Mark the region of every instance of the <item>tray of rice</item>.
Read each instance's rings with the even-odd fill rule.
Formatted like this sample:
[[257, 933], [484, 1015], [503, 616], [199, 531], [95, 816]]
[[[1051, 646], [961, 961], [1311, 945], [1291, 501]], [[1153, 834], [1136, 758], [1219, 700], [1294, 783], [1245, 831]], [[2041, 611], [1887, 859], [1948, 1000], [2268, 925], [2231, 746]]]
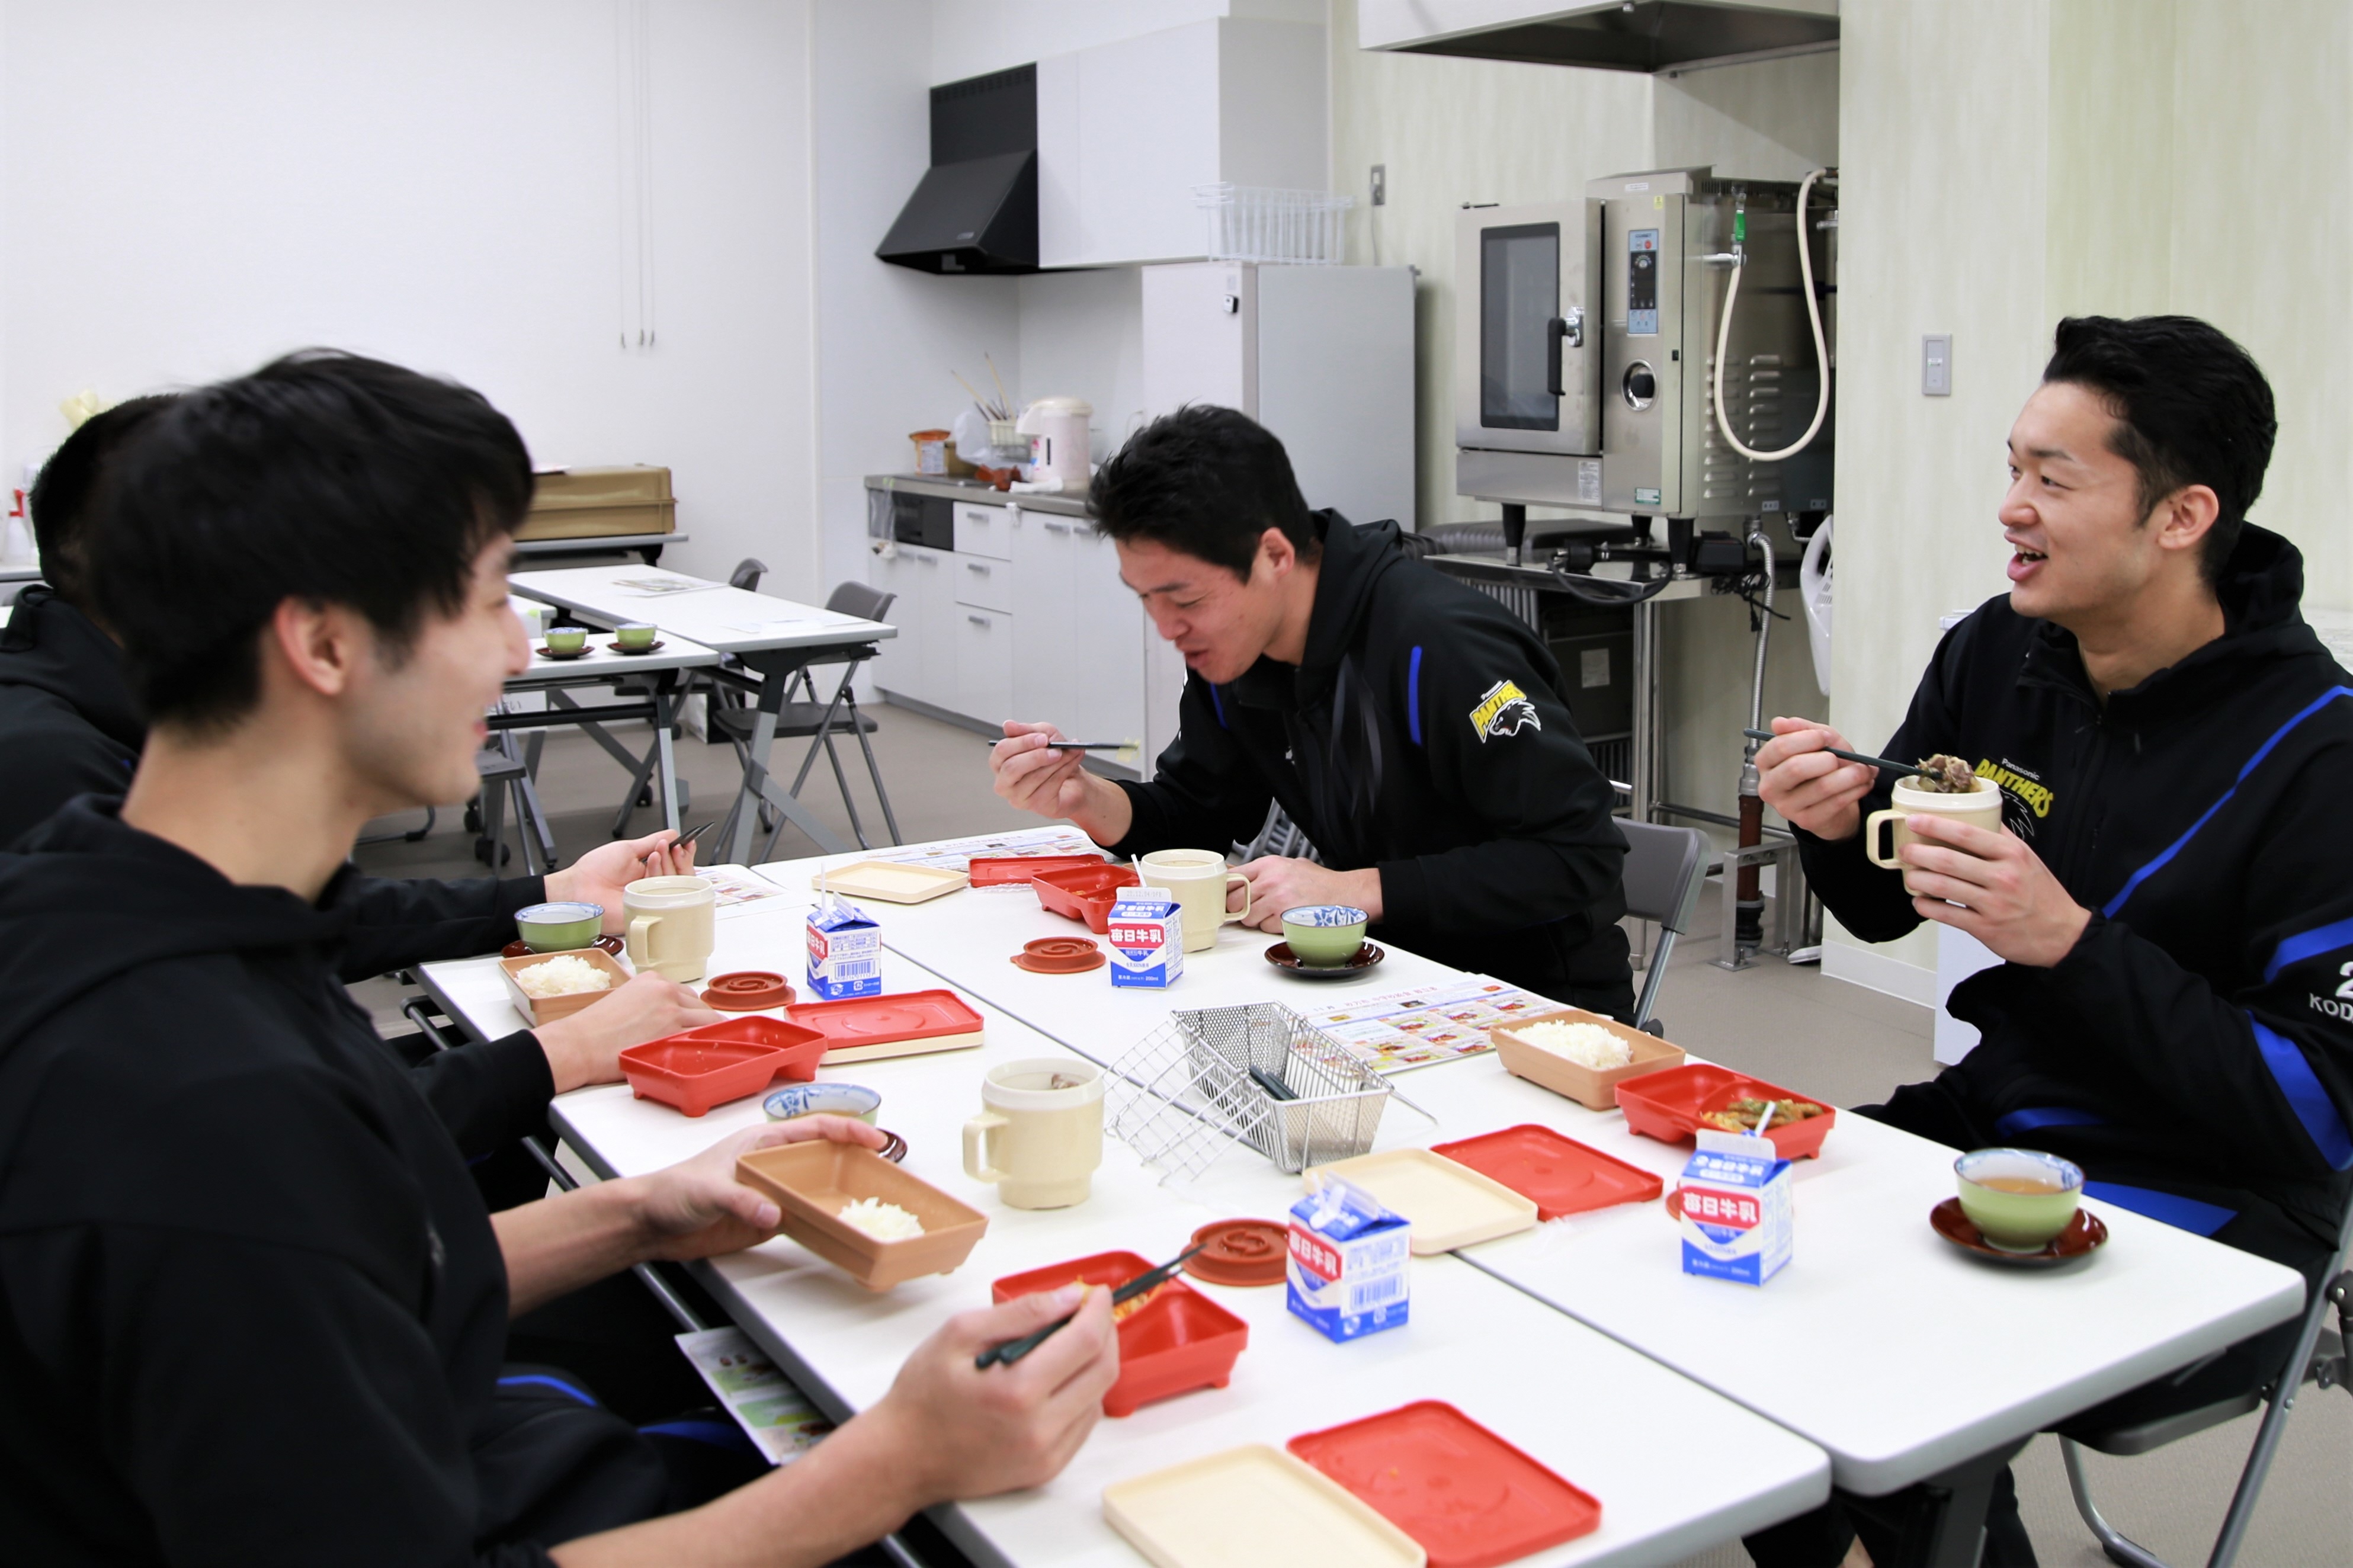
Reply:
[[1596, 1111], [1616, 1109], [1616, 1085], [1624, 1079], [1683, 1065], [1686, 1054], [1676, 1046], [1602, 1016], [1577, 1008], [1565, 1008], [1496, 1026], [1489, 1032], [1502, 1063], [1508, 1071]]
[[536, 1026], [571, 1015], [596, 1002], [631, 979], [630, 972], [601, 949], [592, 947], [548, 953], [530, 953], [499, 960], [501, 976], [511, 1001], [531, 1026]]

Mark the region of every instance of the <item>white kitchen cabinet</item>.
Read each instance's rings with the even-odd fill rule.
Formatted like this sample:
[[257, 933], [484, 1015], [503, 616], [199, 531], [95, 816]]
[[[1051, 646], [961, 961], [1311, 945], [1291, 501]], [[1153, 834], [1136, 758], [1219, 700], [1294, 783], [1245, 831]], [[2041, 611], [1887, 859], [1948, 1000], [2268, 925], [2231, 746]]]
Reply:
[[924, 640], [933, 620], [922, 612], [922, 588], [916, 547], [897, 545], [889, 555], [870, 555], [869, 584], [878, 590], [896, 595], [886, 616], [899, 634], [877, 645], [879, 653], [868, 668], [874, 684], [882, 689], [923, 700]]
[[[1072, 667], [1079, 679], [1073, 696], [1074, 718], [1085, 740], [1145, 741], [1145, 638], [1153, 635], [1138, 598], [1119, 578], [1116, 547], [1082, 522], [1072, 531], [1071, 620], [1079, 652]], [[1151, 758], [1140, 757], [1133, 763], [1148, 776]]]
[[902, 543], [895, 546], [895, 560], [876, 559], [883, 575], [871, 580], [900, 595], [891, 610], [892, 623], [900, 628], [900, 637], [881, 645], [884, 650], [875, 668], [874, 680], [883, 690], [951, 710], [957, 705], [956, 668], [958, 654], [953, 633], [953, 616], [957, 613], [953, 553]]
[[1012, 557], [1008, 507], [998, 505], [957, 504], [954, 510], [954, 535], [956, 552], [1009, 561]]
[[1079, 687], [1079, 649], [1072, 613], [1074, 535], [1089, 527], [1083, 520], [1023, 509], [1012, 528], [1014, 583], [1019, 609], [1013, 617], [1013, 715], [1027, 721], [1053, 723], [1071, 739], [1098, 739], [1080, 733], [1074, 698]]
[[944, 704], [958, 713], [993, 724], [1013, 715], [1013, 616], [1006, 613], [958, 604], [953, 607], [952, 643], [955, 663], [953, 700]]
[[1014, 589], [1015, 565], [1008, 560], [968, 554], [959, 550], [955, 556], [953, 580], [956, 604], [1009, 613], [1017, 609]]
[[1040, 262], [1046, 268], [1116, 265], [1203, 255], [1206, 222], [1196, 205], [1195, 186], [1216, 183], [1296, 190], [1320, 190], [1328, 183], [1324, 28], [1314, 23], [1224, 16], [1039, 60], [1037, 68]]

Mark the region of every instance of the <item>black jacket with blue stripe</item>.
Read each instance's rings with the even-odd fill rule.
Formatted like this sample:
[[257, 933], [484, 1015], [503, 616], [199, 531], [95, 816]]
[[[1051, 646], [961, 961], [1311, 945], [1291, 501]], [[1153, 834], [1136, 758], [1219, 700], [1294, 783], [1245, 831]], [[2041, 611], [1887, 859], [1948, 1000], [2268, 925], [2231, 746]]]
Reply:
[[[2002, 789], [2006, 826], [2031, 846], [2093, 918], [2071, 953], [2048, 970], [2005, 963], [1973, 975], [1952, 993], [1948, 1011], [1981, 1029], [1983, 1042], [1941, 1079], [1995, 1140], [2055, 1152], [2084, 1165], [2098, 1196], [2308, 1268], [2333, 1242], [2353, 1176], [2353, 683], [2299, 616], [2302, 558], [2284, 538], [2247, 526], [2218, 584], [2227, 631], [2178, 664], [2099, 702], [2071, 634], [1992, 599], [1947, 634], [1885, 754], [1905, 760], [1942, 752], [1964, 756]], [[1805, 867], [1827, 905], [1857, 937], [1884, 942], [1921, 923], [1895, 873], [1869, 864], [1860, 837], [1831, 843], [1802, 835]], [[1865, 811], [1885, 806], [1892, 781], [1883, 778]]]
[[1222, 688], [1189, 675], [1180, 700], [1180, 735], [1160, 756], [1151, 782], [1123, 784], [1134, 810], [1130, 836], [1113, 848], [1123, 856], [1169, 847], [1220, 848], [1252, 839], [1277, 800], [1332, 868], [1379, 868], [1386, 916], [1375, 931], [1419, 953], [1599, 1011], [1623, 1012], [1632, 1005], [1621, 881], [1625, 843], [1611, 816], [1613, 797], [1559, 697], [1558, 667], [1535, 633], [1495, 601], [1405, 555], [1394, 522], [1356, 526], [1325, 510], [1315, 515], [1324, 545], [1306, 651], [1296, 668], [1265, 658]]

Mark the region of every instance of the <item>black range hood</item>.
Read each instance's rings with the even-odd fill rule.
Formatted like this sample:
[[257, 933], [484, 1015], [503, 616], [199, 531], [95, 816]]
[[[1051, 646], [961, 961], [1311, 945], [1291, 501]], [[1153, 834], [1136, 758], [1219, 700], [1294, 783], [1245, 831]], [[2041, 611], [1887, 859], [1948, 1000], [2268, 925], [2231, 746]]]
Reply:
[[875, 254], [882, 260], [937, 274], [1020, 274], [1039, 271], [1038, 187], [1035, 65], [1023, 66], [931, 89], [931, 164]]

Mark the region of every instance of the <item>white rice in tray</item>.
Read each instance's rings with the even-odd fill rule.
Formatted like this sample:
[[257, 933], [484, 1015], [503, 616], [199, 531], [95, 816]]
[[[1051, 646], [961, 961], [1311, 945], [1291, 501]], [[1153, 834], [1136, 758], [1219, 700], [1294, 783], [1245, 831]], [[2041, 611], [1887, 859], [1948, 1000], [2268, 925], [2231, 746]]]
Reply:
[[1631, 1046], [1615, 1032], [1595, 1024], [1550, 1020], [1528, 1024], [1511, 1031], [1522, 1040], [1586, 1068], [1602, 1070], [1626, 1066], [1631, 1062]]
[[580, 957], [565, 954], [519, 970], [515, 976], [517, 984], [533, 999], [543, 999], [586, 992], [602, 992], [611, 987], [611, 973]]
[[879, 1240], [891, 1241], [918, 1237], [924, 1234], [923, 1226], [916, 1215], [902, 1207], [870, 1197], [856, 1200], [847, 1205], [837, 1216], [847, 1224]]

